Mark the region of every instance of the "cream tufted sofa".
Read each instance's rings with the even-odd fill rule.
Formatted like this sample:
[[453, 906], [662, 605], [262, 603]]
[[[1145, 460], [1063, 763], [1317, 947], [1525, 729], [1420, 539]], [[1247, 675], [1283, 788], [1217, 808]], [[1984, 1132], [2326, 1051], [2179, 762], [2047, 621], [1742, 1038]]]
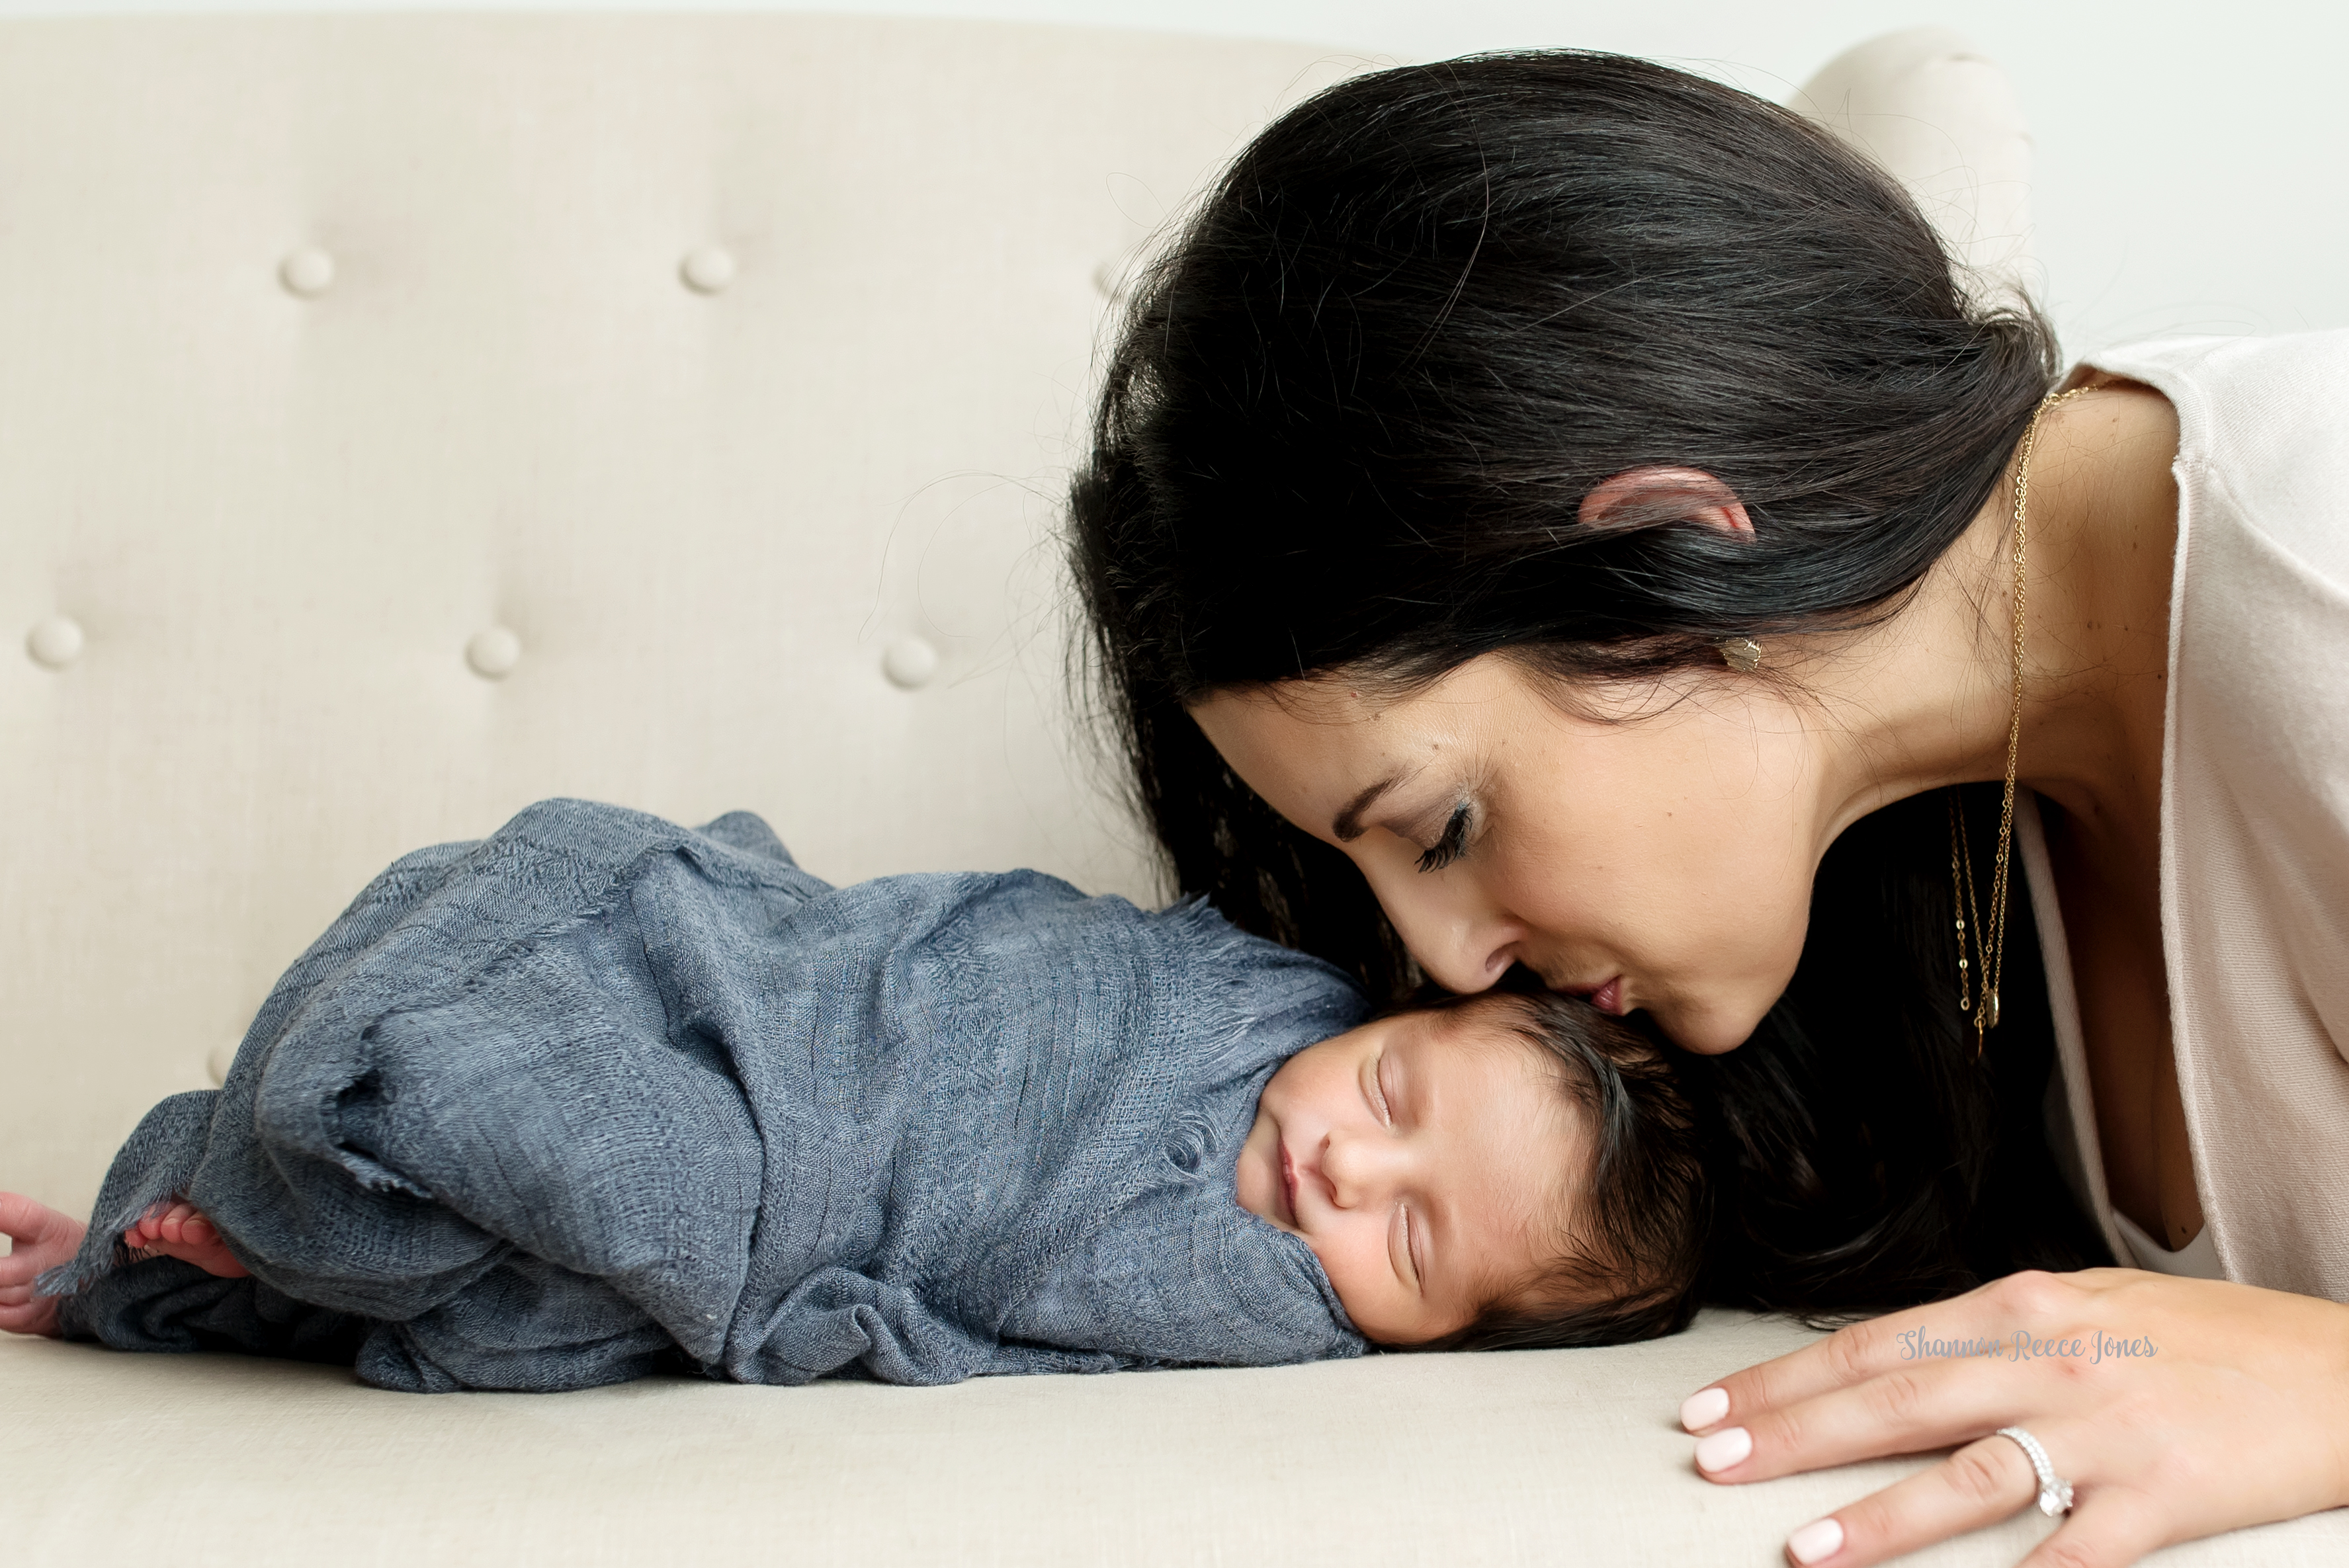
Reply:
[[[1300, 46], [925, 22], [564, 17], [16, 22], [0, 25], [0, 1184], [85, 1209], [115, 1143], [155, 1098], [214, 1080], [268, 984], [371, 872], [409, 847], [483, 832], [538, 796], [601, 796], [692, 821], [742, 806], [766, 814], [811, 868], [841, 881], [913, 867], [1038, 865], [1094, 888], [1153, 896], [1145, 855], [1069, 718], [1053, 522], [1106, 304], [1140, 243], [1269, 112], [1365, 62]], [[359, 1388], [334, 1369], [0, 1342], [0, 1557], [25, 1565], [166, 1556], [176, 1563], [1772, 1563], [1783, 1532], [1909, 1467], [1896, 1463], [1733, 1491], [1695, 1480], [1671, 1413], [1705, 1379], [1804, 1341], [1789, 1326], [1715, 1314], [1676, 1341], [1609, 1352], [1371, 1360], [1282, 1370], [771, 1390], [663, 1381], [566, 1397], [403, 1398]], [[2002, 79], [1940, 37], [1910, 36], [1847, 57], [1814, 86], [1811, 108], [1912, 173], [1993, 281], [2023, 253], [2028, 145]], [[2340, 1563], [2349, 1532], [2336, 1516], [2183, 1549], [2180, 1563]], [[2011, 1563], [2044, 1528], [2033, 1516], [1926, 1557], [1940, 1563]]]

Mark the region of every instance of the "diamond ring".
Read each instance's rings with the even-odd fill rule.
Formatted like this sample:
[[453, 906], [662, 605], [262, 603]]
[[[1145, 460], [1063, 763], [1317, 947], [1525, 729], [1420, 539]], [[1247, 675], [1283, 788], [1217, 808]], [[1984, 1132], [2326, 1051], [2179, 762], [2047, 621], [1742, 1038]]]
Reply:
[[2011, 1439], [2022, 1449], [2032, 1465], [2038, 1481], [2037, 1507], [2048, 1518], [2061, 1518], [2072, 1511], [2074, 1498], [2073, 1484], [2057, 1476], [2045, 1449], [2034, 1437], [2020, 1427], [2011, 1426], [1996, 1429], [1994, 1435]]

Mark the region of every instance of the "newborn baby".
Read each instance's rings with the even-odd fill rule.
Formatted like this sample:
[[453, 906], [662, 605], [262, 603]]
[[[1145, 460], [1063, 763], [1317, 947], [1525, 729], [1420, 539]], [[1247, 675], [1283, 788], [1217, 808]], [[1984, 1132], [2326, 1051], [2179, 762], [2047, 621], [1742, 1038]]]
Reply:
[[531, 808], [489, 840], [412, 854], [378, 879], [277, 985], [222, 1088], [159, 1104], [116, 1158], [89, 1230], [24, 1199], [0, 1197], [0, 1223], [17, 1243], [0, 1266], [0, 1326], [150, 1350], [232, 1349], [351, 1362], [365, 1381], [395, 1389], [574, 1388], [673, 1368], [771, 1384], [854, 1371], [894, 1382], [1170, 1364], [1273, 1364], [1404, 1346], [1596, 1343], [1671, 1331], [1691, 1310], [1702, 1181], [1688, 1110], [1659, 1055], [1618, 1022], [1566, 997], [1497, 994], [1371, 1019], [1356, 988], [1319, 962], [1237, 933], [1200, 903], [1153, 913], [1033, 874], [895, 876], [836, 890], [800, 870], [758, 819], [737, 813], [697, 832], [619, 809], [559, 800]]

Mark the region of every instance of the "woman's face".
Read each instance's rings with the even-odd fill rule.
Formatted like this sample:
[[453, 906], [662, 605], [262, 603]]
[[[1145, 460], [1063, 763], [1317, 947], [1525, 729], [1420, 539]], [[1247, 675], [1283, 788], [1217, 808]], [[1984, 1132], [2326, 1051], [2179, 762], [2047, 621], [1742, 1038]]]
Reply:
[[1386, 700], [1336, 676], [1215, 694], [1190, 711], [1238, 777], [1293, 824], [1343, 851], [1362, 872], [1405, 943], [1433, 980], [1457, 993], [1487, 989], [1515, 963], [1617, 1015], [1644, 1008], [1680, 1046], [1711, 1055], [1740, 1046], [1785, 986], [1803, 946], [1812, 877], [1835, 825], [1825, 821], [1806, 717], [1768, 683], [1704, 678], [1578, 717], [1551, 698], [1541, 677], [1498, 655], [1485, 655], [1406, 696]]

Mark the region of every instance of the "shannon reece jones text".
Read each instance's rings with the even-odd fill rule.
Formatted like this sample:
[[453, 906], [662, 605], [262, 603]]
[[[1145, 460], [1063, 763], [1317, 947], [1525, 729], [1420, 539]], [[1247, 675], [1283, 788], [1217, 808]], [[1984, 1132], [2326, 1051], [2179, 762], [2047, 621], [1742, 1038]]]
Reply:
[[1901, 1359], [1957, 1358], [1988, 1358], [2023, 1362], [2041, 1359], [2065, 1359], [2097, 1365], [2108, 1360], [2153, 1357], [2158, 1346], [2147, 1336], [2122, 1338], [2094, 1330], [2085, 1336], [2042, 1337], [2019, 1329], [2007, 1334], [1959, 1337], [1936, 1337], [1932, 1330], [1922, 1326], [1898, 1334]]

